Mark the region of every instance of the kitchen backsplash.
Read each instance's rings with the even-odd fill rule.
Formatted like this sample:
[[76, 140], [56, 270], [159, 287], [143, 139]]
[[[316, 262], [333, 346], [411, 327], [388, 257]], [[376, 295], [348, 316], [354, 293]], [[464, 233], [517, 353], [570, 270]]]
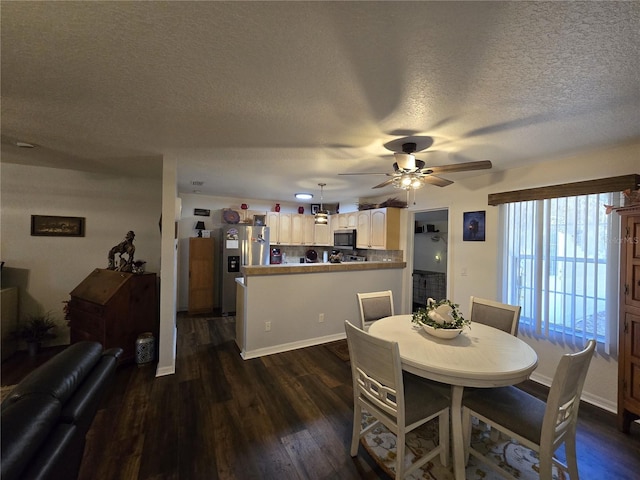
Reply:
[[[280, 246], [280, 251], [286, 259], [286, 263], [300, 263], [300, 259], [305, 259], [307, 250], [315, 250], [317, 254], [318, 262], [322, 262], [324, 252], [330, 255], [332, 248], [327, 246], [321, 247], [295, 246]], [[352, 251], [342, 250], [344, 255], [354, 255], [364, 257], [369, 261], [388, 261], [399, 262], [403, 261], [403, 250], [373, 250], [361, 249]]]

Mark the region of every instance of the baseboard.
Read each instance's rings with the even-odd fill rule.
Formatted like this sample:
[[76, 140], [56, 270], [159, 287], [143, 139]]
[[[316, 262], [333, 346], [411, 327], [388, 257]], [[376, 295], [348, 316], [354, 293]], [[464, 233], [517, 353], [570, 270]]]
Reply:
[[[581, 400], [589, 404], [614, 414], [617, 414], [617, 403], [589, 393], [583, 390]], [[530, 378], [531, 380], [544, 386], [550, 389], [552, 379], [548, 377], [534, 373]]]
[[259, 349], [243, 351], [241, 353], [242, 358], [246, 360], [248, 359], [257, 358], [262, 356], [274, 354], [322, 344], [344, 339], [346, 338], [346, 333], [340, 333], [331, 335], [309, 339], [302, 341], [287, 343]]
[[157, 368], [156, 373], [156, 377], [166, 376], [167, 375], [172, 375], [176, 373], [175, 365], [171, 366], [165, 367], [160, 368]]

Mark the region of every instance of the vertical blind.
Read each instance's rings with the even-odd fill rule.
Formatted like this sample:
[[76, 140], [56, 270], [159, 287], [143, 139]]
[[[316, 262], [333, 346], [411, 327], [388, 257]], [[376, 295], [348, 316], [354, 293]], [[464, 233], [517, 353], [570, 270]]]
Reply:
[[603, 193], [502, 204], [500, 208], [503, 225], [503, 248], [502, 271], [503, 301], [522, 306], [520, 325], [523, 330], [537, 335], [580, 345], [592, 337], [604, 345], [604, 350], [609, 353], [617, 338], [619, 244], [616, 236], [619, 231], [618, 215], [607, 215], [604, 206], [619, 202], [619, 193]]

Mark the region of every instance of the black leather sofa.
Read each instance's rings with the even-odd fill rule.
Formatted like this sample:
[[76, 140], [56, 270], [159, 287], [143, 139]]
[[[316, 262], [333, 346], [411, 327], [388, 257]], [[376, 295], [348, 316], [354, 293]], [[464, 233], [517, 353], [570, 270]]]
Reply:
[[1, 480], [34, 479], [77, 479], [85, 445], [85, 437], [108, 387], [112, 381], [122, 349], [115, 348], [104, 351], [99, 342], [79, 342], [70, 346], [33, 371], [16, 386], [0, 405], [1, 421], [1, 445], [0, 476]]

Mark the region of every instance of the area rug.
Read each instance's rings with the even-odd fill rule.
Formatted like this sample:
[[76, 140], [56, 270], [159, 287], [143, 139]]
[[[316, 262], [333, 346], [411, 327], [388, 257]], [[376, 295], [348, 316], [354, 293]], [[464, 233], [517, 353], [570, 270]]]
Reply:
[[[491, 461], [507, 471], [516, 478], [524, 480], [539, 480], [538, 468], [539, 461], [536, 453], [512, 440], [499, 439], [495, 442], [491, 440], [489, 430], [484, 424], [475, 421], [472, 430], [472, 445]], [[368, 432], [361, 441], [364, 447], [392, 479], [395, 475], [396, 445], [396, 437], [382, 425], [378, 425]], [[407, 434], [405, 464], [409, 465], [424, 452], [434, 448], [438, 439], [438, 427], [436, 419]], [[453, 480], [452, 459], [445, 468], [437, 457], [406, 478], [412, 479], [441, 480]], [[466, 469], [466, 480], [504, 480], [504, 478], [488, 466], [471, 456]], [[566, 480], [565, 472], [554, 467], [553, 480]], [[364, 428], [376, 420], [364, 411], [362, 423]]]
[[15, 386], [16, 385], [9, 385], [7, 386], [1, 386], [0, 389], [0, 401], [4, 400], [5, 397], [8, 396]]

